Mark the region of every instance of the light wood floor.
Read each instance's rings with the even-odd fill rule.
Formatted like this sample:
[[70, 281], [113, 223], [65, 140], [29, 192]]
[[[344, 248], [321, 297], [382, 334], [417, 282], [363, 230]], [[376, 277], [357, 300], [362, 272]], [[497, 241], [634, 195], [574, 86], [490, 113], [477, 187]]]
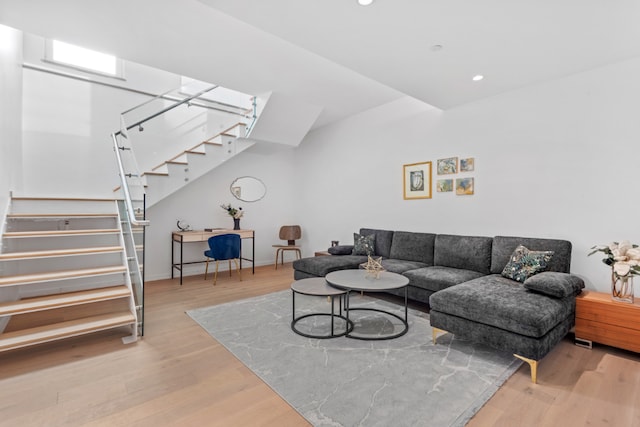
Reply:
[[[186, 310], [287, 289], [292, 281], [292, 270], [290, 264], [276, 270], [271, 266], [257, 268], [254, 277], [245, 269], [242, 282], [223, 273], [215, 287], [201, 276], [186, 277], [182, 288], [175, 279], [147, 283], [145, 337], [135, 344], [125, 345], [119, 340], [127, 331], [113, 331], [0, 354], [0, 426], [308, 426], [307, 422], [282, 399], [197, 325], [185, 314]], [[539, 364], [539, 385], [530, 383], [528, 368], [524, 367], [514, 374], [468, 425], [473, 426], [640, 426], [640, 355], [601, 346], [589, 350], [577, 347], [567, 338]]]

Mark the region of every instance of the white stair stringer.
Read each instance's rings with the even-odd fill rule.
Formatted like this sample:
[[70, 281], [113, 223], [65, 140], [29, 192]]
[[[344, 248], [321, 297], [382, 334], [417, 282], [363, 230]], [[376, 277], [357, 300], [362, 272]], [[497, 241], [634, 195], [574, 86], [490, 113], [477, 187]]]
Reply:
[[[146, 198], [147, 208], [153, 205], [187, 185], [194, 180], [204, 175], [256, 143], [244, 138], [240, 138], [230, 135], [221, 135], [219, 139], [221, 145], [203, 144], [204, 150], [200, 148], [195, 152], [186, 152], [184, 156], [179, 157], [179, 162], [166, 164], [166, 169], [156, 169], [167, 174], [145, 174], [146, 182]], [[183, 160], [188, 164], [182, 164]]]
[[116, 201], [107, 199], [41, 198], [11, 197], [9, 213], [6, 218], [0, 254], [0, 352], [109, 329], [128, 327], [132, 334], [123, 338], [124, 343], [136, 341], [138, 337], [138, 322], [137, 311], [123, 239], [122, 229]]

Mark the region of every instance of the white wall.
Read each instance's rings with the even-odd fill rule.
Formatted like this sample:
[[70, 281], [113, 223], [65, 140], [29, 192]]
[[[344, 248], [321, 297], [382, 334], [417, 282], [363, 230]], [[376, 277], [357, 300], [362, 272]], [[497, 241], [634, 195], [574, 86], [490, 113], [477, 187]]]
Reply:
[[[607, 292], [611, 274], [597, 256], [586, 258], [591, 246], [624, 239], [640, 244], [640, 228], [637, 224], [639, 204], [635, 197], [640, 153], [640, 123], [637, 106], [640, 99], [640, 59], [635, 59], [538, 85], [507, 93], [443, 112], [409, 98], [397, 101], [312, 132], [296, 152], [296, 167], [299, 222], [309, 230], [304, 243], [306, 251], [326, 249], [332, 239], [352, 244], [352, 233], [361, 227], [476, 235], [516, 235], [568, 239], [573, 243], [572, 271], [584, 278], [589, 288]], [[475, 158], [475, 172], [463, 175], [475, 177], [475, 196], [457, 196], [453, 193], [435, 193], [429, 200], [402, 200], [402, 165], [431, 160], [434, 166], [433, 181], [442, 177], [435, 174], [436, 159], [454, 156]]]
[[8, 202], [9, 190], [20, 190], [22, 185], [22, 172], [20, 166], [22, 162], [22, 57], [22, 32], [0, 25], [0, 158], [0, 217], [4, 217]]
[[[242, 229], [255, 229], [256, 265], [274, 264], [275, 253], [272, 244], [283, 243], [278, 240], [278, 232], [281, 225], [296, 223], [297, 219], [295, 212], [293, 148], [287, 147], [264, 150], [257, 145], [237, 156], [148, 209], [147, 213], [151, 224], [147, 229], [146, 244], [145, 274], [147, 280], [167, 278], [171, 276], [171, 232], [177, 229], [176, 225], [177, 219], [182, 219], [194, 229], [215, 228], [233, 228], [233, 220], [219, 205], [230, 203], [235, 207], [241, 206], [245, 212], [241, 222]], [[260, 201], [249, 203], [236, 200], [230, 192], [230, 186], [233, 180], [242, 176], [253, 176], [262, 180], [267, 188], [265, 197]], [[193, 243], [184, 245], [184, 261], [203, 260], [203, 251], [207, 248], [206, 243]], [[204, 263], [185, 267], [185, 275], [204, 273]], [[243, 254], [251, 257], [250, 241], [244, 241]], [[227, 270], [226, 263], [221, 263], [221, 269]], [[312, 256], [314, 253], [303, 253], [303, 256]], [[179, 248], [176, 244], [176, 255]], [[244, 274], [249, 274], [247, 269]]]

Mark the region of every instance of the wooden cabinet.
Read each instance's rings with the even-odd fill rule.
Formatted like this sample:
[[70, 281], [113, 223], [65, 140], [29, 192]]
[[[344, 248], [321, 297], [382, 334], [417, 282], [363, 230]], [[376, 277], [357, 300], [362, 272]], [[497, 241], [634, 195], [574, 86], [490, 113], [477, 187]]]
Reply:
[[576, 344], [590, 346], [592, 341], [640, 353], [640, 304], [637, 300], [634, 304], [613, 301], [610, 294], [590, 291], [585, 291], [576, 298], [576, 321], [575, 330]]

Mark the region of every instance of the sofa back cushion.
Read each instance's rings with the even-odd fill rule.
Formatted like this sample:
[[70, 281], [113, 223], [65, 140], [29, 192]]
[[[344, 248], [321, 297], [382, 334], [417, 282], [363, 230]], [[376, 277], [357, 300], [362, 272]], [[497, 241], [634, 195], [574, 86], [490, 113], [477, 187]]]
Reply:
[[396, 231], [393, 235], [389, 258], [403, 260], [421, 262], [433, 267], [434, 244], [436, 235], [431, 233], [424, 233]]
[[500, 274], [509, 261], [512, 254], [519, 245], [523, 245], [528, 249], [534, 251], [553, 251], [554, 253], [549, 262], [545, 271], [549, 271], [565, 273], [570, 273], [572, 243], [568, 241], [563, 240], [536, 238], [530, 238], [510, 236], [496, 236], [493, 240], [493, 244], [491, 260], [491, 273], [496, 274]]
[[434, 265], [470, 270], [485, 274], [489, 274], [492, 263], [492, 238], [480, 236], [469, 236], [447, 235], [440, 234], [435, 237], [434, 256]]
[[375, 234], [375, 256], [381, 256], [385, 258], [390, 258], [390, 252], [394, 231], [372, 229], [364, 228], [360, 228], [360, 235], [368, 235]]

